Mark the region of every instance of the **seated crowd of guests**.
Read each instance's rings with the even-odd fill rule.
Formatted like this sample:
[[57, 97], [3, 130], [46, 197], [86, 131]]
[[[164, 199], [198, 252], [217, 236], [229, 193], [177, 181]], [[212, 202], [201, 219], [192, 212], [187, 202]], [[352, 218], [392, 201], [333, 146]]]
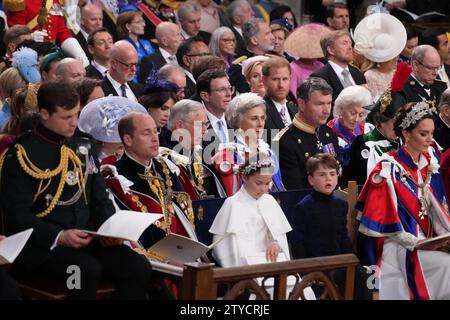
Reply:
[[[14, 274], [32, 274], [64, 282], [68, 265], [77, 264], [87, 276], [82, 280], [82, 290], [68, 291], [67, 298], [92, 299], [98, 282], [105, 277], [115, 283], [114, 299], [173, 298], [166, 284], [151, 280], [151, 264], [139, 254], [172, 232], [199, 241], [192, 201], [226, 198], [209, 229], [214, 240], [224, 238], [203, 261], [211, 261], [222, 267], [249, 265], [248, 255], [262, 254], [267, 262], [350, 253], [357, 253], [361, 262], [356, 269], [355, 298], [372, 299], [373, 290], [366, 285], [371, 266], [380, 267], [381, 299], [450, 299], [449, 255], [435, 249], [448, 248], [450, 241], [440, 246], [417, 249], [424, 240], [450, 232], [447, 199], [450, 195], [450, 83], [449, 48], [446, 30], [437, 28], [418, 34], [406, 29], [398, 19], [386, 13], [372, 13], [359, 22], [351, 39], [347, 23], [338, 23], [329, 17], [329, 27], [315, 23], [299, 26], [291, 10], [283, 4], [271, 9], [269, 21], [259, 17], [247, 0], [234, 0], [225, 11], [213, 1], [191, 1], [181, 4], [175, 15], [155, 25], [148, 25], [149, 14], [142, 3], [120, 7], [114, 31], [104, 27], [104, 10], [93, 2], [81, 7], [80, 30], [74, 37], [84, 51], [70, 56], [65, 37], [55, 43], [35, 41], [37, 32], [17, 23], [6, 31], [4, 41], [8, 49], [0, 77], [0, 97], [4, 105], [0, 111], [0, 203], [2, 214], [0, 234], [10, 235], [33, 227], [29, 241], [13, 265]], [[110, 238], [97, 239], [80, 230], [95, 229], [118, 210], [158, 213], [163, 217], [144, 231], [137, 244]], [[333, 195], [336, 188], [345, 188], [350, 180], [362, 187], [357, 208], [361, 211], [358, 246], [350, 241], [347, 229], [348, 204]], [[299, 201], [292, 212], [285, 212], [269, 193], [299, 190], [312, 189], [311, 193]], [[21, 296], [12, 277], [0, 267], [0, 299]], [[320, 296], [318, 289], [308, 287], [307, 300]], [[344, 274], [336, 273], [333, 280], [343, 289]], [[392, 44], [389, 48], [380, 45], [379, 37]], [[374, 29], [373, 17], [384, 22]], [[346, 6], [336, 5], [334, 11], [347, 10]]]

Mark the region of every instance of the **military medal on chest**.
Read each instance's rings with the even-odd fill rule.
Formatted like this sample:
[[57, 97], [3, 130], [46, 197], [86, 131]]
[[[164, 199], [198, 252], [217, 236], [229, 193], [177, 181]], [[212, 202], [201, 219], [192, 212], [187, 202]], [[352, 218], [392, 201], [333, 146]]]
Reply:
[[78, 181], [78, 176], [75, 171], [69, 170], [66, 175], [66, 181], [67, 185], [72, 186], [73, 186], [77, 185]]

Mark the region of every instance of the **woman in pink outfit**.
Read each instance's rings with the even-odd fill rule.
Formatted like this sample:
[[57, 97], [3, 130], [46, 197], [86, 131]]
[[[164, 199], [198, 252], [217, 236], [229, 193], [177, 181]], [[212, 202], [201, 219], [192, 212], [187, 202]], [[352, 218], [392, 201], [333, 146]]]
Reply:
[[300, 58], [290, 63], [291, 67], [291, 75], [290, 90], [296, 97], [296, 92], [299, 85], [314, 72], [325, 65], [317, 59], [308, 59]]
[[324, 64], [317, 59], [324, 58], [324, 55], [320, 45], [320, 38], [331, 31], [329, 28], [321, 24], [315, 23], [309, 23], [311, 24], [306, 24], [294, 30], [285, 41], [285, 50], [291, 55], [297, 57], [297, 60], [290, 63], [292, 71], [290, 87], [291, 92], [295, 95], [299, 85], [314, 72], [321, 68]]

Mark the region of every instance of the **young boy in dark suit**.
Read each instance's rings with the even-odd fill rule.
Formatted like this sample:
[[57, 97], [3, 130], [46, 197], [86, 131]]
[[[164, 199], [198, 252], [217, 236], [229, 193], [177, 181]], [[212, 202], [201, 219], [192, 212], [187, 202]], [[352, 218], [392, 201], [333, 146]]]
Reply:
[[[292, 255], [294, 259], [317, 257], [344, 254], [355, 253], [347, 232], [347, 219], [348, 203], [335, 197], [333, 193], [338, 183], [338, 164], [335, 158], [329, 154], [320, 153], [309, 158], [306, 164], [309, 184], [313, 187], [312, 192], [301, 200], [294, 209], [291, 225], [293, 229], [290, 240]], [[355, 299], [370, 299], [371, 294], [366, 284], [369, 275], [362, 266], [358, 265], [356, 269], [355, 280]], [[338, 285], [344, 284], [345, 275], [338, 271], [334, 277]]]

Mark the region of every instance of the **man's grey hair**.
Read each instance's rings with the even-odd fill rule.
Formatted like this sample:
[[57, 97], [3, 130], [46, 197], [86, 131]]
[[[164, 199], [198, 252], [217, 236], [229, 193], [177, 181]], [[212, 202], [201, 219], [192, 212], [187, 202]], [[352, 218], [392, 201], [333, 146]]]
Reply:
[[182, 68], [180, 66], [172, 64], [167, 64], [163, 66], [158, 72], [159, 79], [170, 81], [171, 77], [172, 74], [177, 71], [181, 73], [182, 74], [184, 74], [184, 72]]
[[305, 100], [303, 101], [308, 102], [310, 100], [311, 96], [314, 91], [319, 91], [324, 95], [331, 95], [333, 94], [333, 90], [332, 88], [324, 79], [316, 77], [310, 77], [303, 81], [297, 90], [297, 98], [300, 99]]
[[442, 94], [440, 98], [440, 100], [439, 107], [438, 107], [440, 112], [441, 112], [443, 107], [445, 106], [450, 107], [450, 88], [447, 88]]
[[256, 107], [262, 106], [265, 114], [265, 110], [266, 112], [265, 102], [263, 98], [254, 93], [249, 92], [241, 94], [233, 98], [230, 102], [226, 110], [225, 114], [228, 125], [233, 129], [240, 129], [240, 124], [243, 119], [246, 112]]
[[176, 103], [172, 108], [170, 114], [167, 126], [169, 130], [174, 131], [176, 128], [176, 124], [178, 120], [186, 121], [192, 118], [191, 114], [199, 109], [203, 109], [203, 105], [200, 102], [188, 99], [182, 99]]
[[76, 63], [82, 63], [77, 60], [77, 59], [69, 57], [66, 57], [60, 61], [56, 68], [55, 73], [58, 76], [63, 76], [72, 65]]
[[201, 11], [200, 6], [196, 3], [192, 1], [188, 1], [190, 2], [185, 2], [185, 3], [181, 5], [178, 11], [178, 20], [183, 20], [187, 14], [191, 13], [192, 12], [196, 12], [200, 13]]
[[264, 20], [260, 18], [253, 18], [243, 24], [242, 29], [242, 35], [247, 47], [250, 43], [251, 38], [257, 35], [260, 31], [260, 23], [265, 23], [265, 20]]
[[220, 40], [222, 36], [225, 32], [228, 32], [233, 33], [231, 29], [227, 27], [220, 27], [213, 32], [211, 38], [210, 37], [209, 47], [211, 54], [215, 56], [221, 57], [220, 44]]
[[355, 86], [350, 86], [343, 89], [336, 99], [334, 105], [333, 112], [333, 116], [336, 118], [340, 116], [345, 108], [354, 105], [358, 105], [362, 107], [366, 107], [373, 104], [373, 99], [371, 95], [369, 90], [359, 85], [353, 85]]
[[234, 17], [241, 15], [242, 15], [242, 7], [243, 5], [248, 3], [248, 1], [246, 0], [236, 0], [232, 2], [231, 3], [227, 9], [227, 14], [232, 24], [234, 24]]
[[428, 50], [432, 49], [436, 50], [435, 48], [429, 45], [420, 45], [413, 49], [411, 60], [412, 61], [418, 61], [419, 63], [423, 63], [425, 56]]

